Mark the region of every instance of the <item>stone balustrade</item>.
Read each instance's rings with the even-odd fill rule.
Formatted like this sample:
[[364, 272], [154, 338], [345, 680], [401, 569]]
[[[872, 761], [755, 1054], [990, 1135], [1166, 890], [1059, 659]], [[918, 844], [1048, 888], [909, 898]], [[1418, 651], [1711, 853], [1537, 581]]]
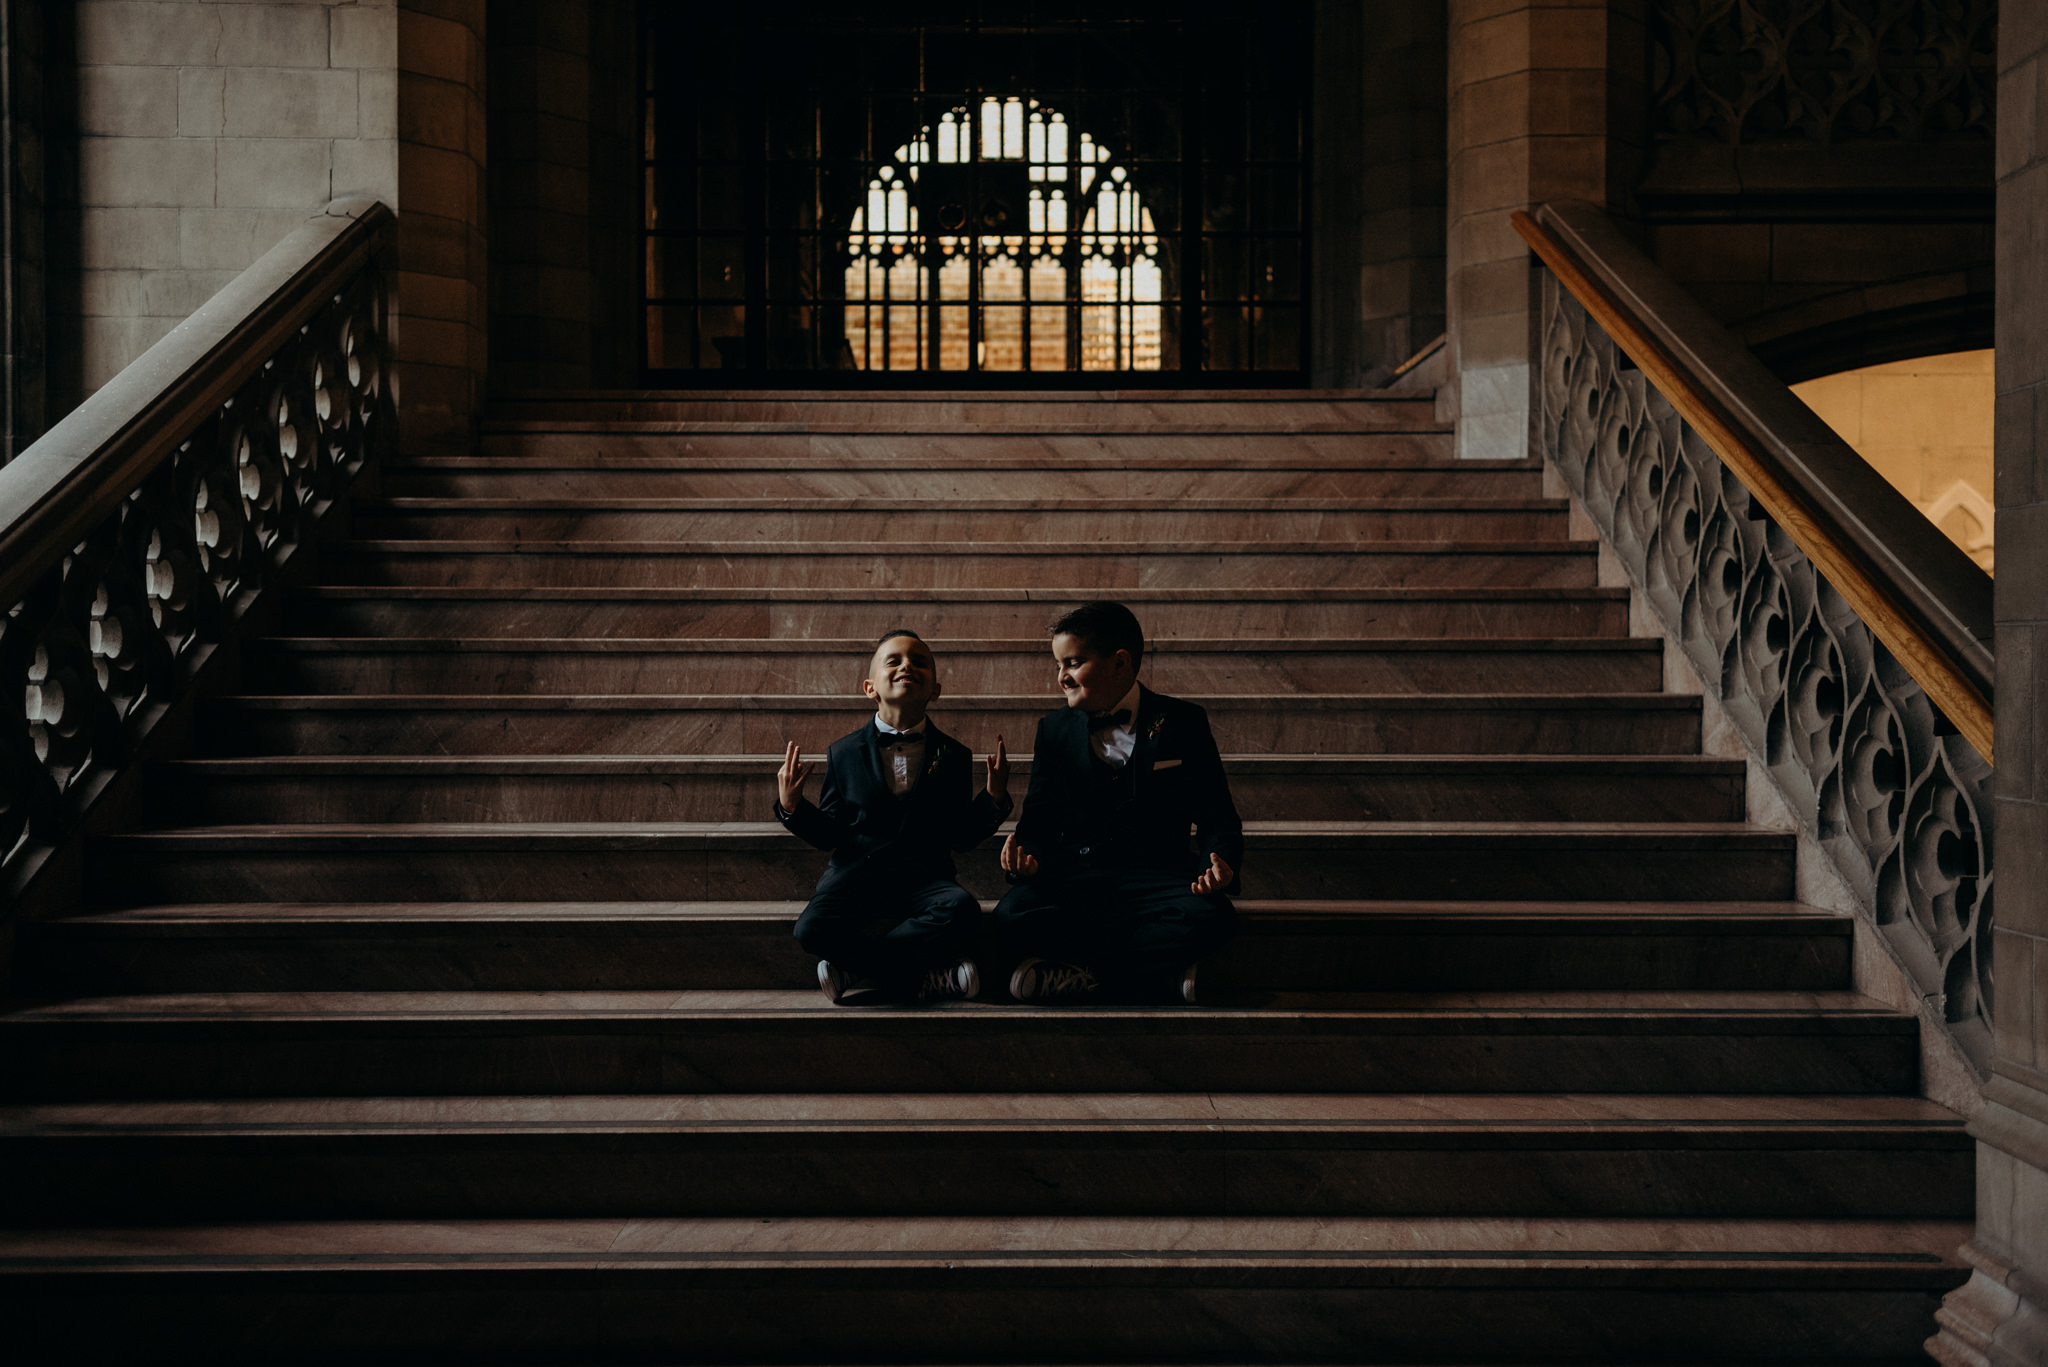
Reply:
[[1993, 856], [1991, 767], [1949, 724], [1922, 689], [1709, 447], [1562, 284], [1545, 270], [1540, 337], [1540, 446], [1618, 554], [1635, 587], [1791, 804], [1808, 834], [1826, 850], [1964, 1052], [1981, 1070], [1991, 1053]]
[[386, 282], [377, 256], [394, 216], [376, 201], [346, 201], [312, 218], [11, 464], [0, 470], [0, 754], [0, 887], [16, 893], [63, 840], [279, 569], [306, 545], [348, 481], [395, 435]]

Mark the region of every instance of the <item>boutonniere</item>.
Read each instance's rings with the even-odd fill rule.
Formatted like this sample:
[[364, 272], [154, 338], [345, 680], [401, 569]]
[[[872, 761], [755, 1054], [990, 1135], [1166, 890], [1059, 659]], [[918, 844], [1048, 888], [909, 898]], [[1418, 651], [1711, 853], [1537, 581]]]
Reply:
[[945, 751], [944, 747], [935, 747], [937, 751], [930, 761], [924, 775], [928, 777], [938, 769], [944, 758]]
[[1146, 740], [1154, 740], [1160, 735], [1166, 723], [1166, 716], [1160, 715], [1153, 723], [1147, 731], [1145, 736]]

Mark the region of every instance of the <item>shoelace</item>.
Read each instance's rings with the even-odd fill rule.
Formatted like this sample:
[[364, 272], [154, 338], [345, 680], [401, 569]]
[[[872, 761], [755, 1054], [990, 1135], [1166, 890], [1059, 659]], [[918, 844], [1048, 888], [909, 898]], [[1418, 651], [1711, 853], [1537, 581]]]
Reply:
[[960, 965], [928, 970], [922, 989], [922, 995], [965, 994], [965, 971]]
[[1034, 995], [1063, 995], [1071, 992], [1093, 990], [1097, 984], [1093, 973], [1079, 967], [1041, 965], [1036, 971], [1039, 977], [1038, 992]]

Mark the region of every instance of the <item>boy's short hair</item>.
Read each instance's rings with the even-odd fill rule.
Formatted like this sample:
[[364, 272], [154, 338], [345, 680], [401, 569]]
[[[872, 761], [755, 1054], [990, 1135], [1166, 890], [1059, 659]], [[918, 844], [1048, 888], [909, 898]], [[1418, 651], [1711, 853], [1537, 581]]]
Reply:
[[1086, 603], [1065, 613], [1048, 627], [1049, 637], [1069, 633], [1108, 655], [1122, 649], [1130, 654], [1134, 669], [1143, 662], [1144, 638], [1138, 618], [1122, 603], [1104, 600]]
[[891, 639], [899, 637], [907, 637], [918, 641], [922, 644], [929, 644], [917, 631], [908, 628], [898, 627], [884, 632], [876, 641], [874, 645], [877, 649]]

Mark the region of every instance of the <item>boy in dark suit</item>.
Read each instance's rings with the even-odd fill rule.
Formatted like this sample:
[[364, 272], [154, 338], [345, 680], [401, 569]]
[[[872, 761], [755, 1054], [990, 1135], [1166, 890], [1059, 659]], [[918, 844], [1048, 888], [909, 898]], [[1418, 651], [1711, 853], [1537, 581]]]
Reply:
[[[978, 969], [965, 953], [978, 921], [979, 902], [956, 881], [951, 850], [971, 848], [993, 832], [1010, 810], [1006, 751], [1001, 736], [988, 762], [986, 791], [970, 799], [973, 754], [929, 722], [926, 709], [941, 693], [932, 650], [913, 631], [896, 628], [879, 641], [862, 689], [878, 706], [875, 720], [829, 747], [821, 799], [815, 807], [801, 796], [810, 766], [800, 763], [798, 743], [789, 742], [778, 778], [777, 819], [793, 833], [833, 856], [793, 931], [803, 949], [819, 956], [819, 987], [835, 1004], [910, 998], [973, 998], [980, 990]], [[899, 922], [887, 934], [874, 937], [866, 929], [879, 919]]]
[[[1137, 618], [1122, 604], [1096, 601], [1068, 613], [1050, 627], [1053, 658], [1068, 705], [1040, 719], [1035, 739], [1030, 784], [1016, 828], [1002, 849], [1002, 866], [1016, 884], [995, 909], [996, 933], [1007, 949], [1021, 956], [1010, 990], [1021, 1001], [1045, 1001], [1094, 993], [1100, 983], [1132, 996], [1197, 1000], [1196, 962], [1228, 940], [1236, 919], [1230, 899], [1243, 857], [1243, 834], [1204, 709], [1139, 686], [1144, 640]], [[1196, 830], [1201, 855], [1190, 851], [1190, 826]]]

